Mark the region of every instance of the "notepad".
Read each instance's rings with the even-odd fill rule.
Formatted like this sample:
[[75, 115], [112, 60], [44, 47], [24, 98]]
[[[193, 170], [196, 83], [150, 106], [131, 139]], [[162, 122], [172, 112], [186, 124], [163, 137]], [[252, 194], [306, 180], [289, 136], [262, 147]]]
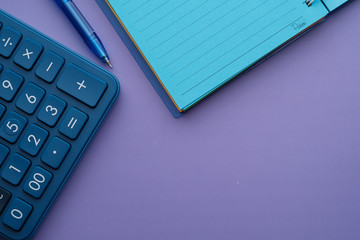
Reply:
[[344, 0], [327, 0], [329, 7], [319, 0], [312, 3], [310, 8], [304, 1], [298, 0], [203, 0], [192, 1], [188, 0], [107, 0], [109, 5], [166, 91], [179, 112], [185, 111], [240, 73], [244, 71], [301, 33], [326, 17], [329, 12], [328, 8], [335, 8], [344, 3]]

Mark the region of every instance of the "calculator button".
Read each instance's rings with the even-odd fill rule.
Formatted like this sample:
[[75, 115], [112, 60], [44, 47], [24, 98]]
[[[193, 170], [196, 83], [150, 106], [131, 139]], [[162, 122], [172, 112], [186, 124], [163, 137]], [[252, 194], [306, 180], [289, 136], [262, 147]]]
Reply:
[[0, 187], [0, 213], [1, 213], [7, 204], [11, 197], [11, 193], [6, 190]]
[[49, 126], [53, 127], [55, 125], [62, 114], [66, 106], [66, 103], [62, 100], [58, 98], [55, 96], [51, 95], [46, 101], [42, 108], [41, 109], [38, 115], [38, 119], [43, 122]]
[[30, 70], [33, 66], [42, 52], [43, 48], [41, 45], [29, 39], [26, 39], [18, 51], [14, 58], [14, 62], [23, 68], [27, 70]]
[[73, 65], [68, 65], [64, 72], [61, 76], [57, 84], [57, 87], [67, 93], [86, 104], [91, 107], [95, 107], [108, 85], [103, 81], [90, 74], [79, 68]]
[[56, 76], [60, 70], [64, 63], [64, 59], [52, 52], [48, 52], [43, 59], [40, 64], [36, 71], [36, 75], [45, 81], [50, 83], [53, 82]]
[[21, 95], [16, 103], [16, 106], [20, 109], [29, 114], [33, 114], [45, 94], [45, 91], [41, 88], [35, 85], [36, 84], [29, 83], [25, 88]]
[[50, 182], [52, 178], [52, 174], [44, 169], [38, 166], [36, 166], [31, 173], [29, 177], [25, 183], [23, 189], [25, 192], [29, 194], [35, 198], [40, 198], [46, 188]]
[[30, 161], [27, 159], [23, 157], [18, 154], [14, 154], [7, 163], [4, 168], [1, 174], [1, 177], [5, 180], [14, 185], [18, 185], [22, 179], [30, 165]]
[[65, 157], [70, 149], [70, 144], [57, 137], [54, 137], [50, 142], [45, 151], [41, 157], [41, 161], [53, 168], [56, 169], [60, 166]]
[[6, 119], [3, 123], [0, 129], [0, 137], [1, 137], [11, 143], [15, 143], [27, 123], [27, 119], [18, 114], [14, 112], [10, 112]]
[[6, 225], [16, 231], [19, 231], [23, 226], [33, 209], [33, 207], [29, 204], [22, 200], [18, 198], [16, 198], [10, 205], [9, 209], [6, 212], [2, 221]]
[[0, 97], [5, 100], [7, 101], [11, 101], [21, 86], [24, 80], [21, 76], [14, 72], [10, 70], [6, 70], [3, 76], [1, 77], [0, 82]]
[[2, 165], [2, 164], [6, 158], [9, 153], [9, 149], [5, 146], [1, 144], [0, 145], [0, 165]]
[[34, 124], [32, 124], [24, 136], [20, 144], [20, 149], [29, 154], [32, 156], [36, 156], [42, 147], [46, 140], [48, 136], [48, 132], [40, 127]]
[[21, 40], [22, 36], [20, 33], [11, 28], [6, 28], [2, 34], [0, 36], [0, 55], [1, 55], [6, 58], [10, 57], [20, 40]]
[[4, 107], [1, 103], [0, 106], [0, 119], [2, 117], [6, 110], [5, 105]]
[[88, 116], [84, 113], [74, 108], [71, 108], [65, 117], [59, 129], [60, 132], [71, 139], [76, 139], [80, 132], [84, 126], [88, 118]]

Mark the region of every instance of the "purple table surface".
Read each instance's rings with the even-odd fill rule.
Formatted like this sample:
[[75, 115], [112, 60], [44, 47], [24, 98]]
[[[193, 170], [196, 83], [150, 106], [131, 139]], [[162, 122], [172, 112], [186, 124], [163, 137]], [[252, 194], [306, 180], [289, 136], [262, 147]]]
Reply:
[[[77, 4], [102, 39], [110, 55], [114, 68], [112, 72], [119, 78], [122, 89], [118, 101], [35, 236], [36, 240], [84, 239], [88, 240], [109, 239], [134, 240], [237, 240], [241, 239], [252, 240], [358, 240], [360, 235], [360, 34], [360, 1], [355, 1], [332, 16], [322, 25], [236, 81], [226, 86], [179, 119], [172, 117], [94, 0], [76, 0]], [[1, 0], [1, 8], [93, 61], [105, 67], [90, 51], [62, 13], [51, 0], [15, 0], [7, 1]]]

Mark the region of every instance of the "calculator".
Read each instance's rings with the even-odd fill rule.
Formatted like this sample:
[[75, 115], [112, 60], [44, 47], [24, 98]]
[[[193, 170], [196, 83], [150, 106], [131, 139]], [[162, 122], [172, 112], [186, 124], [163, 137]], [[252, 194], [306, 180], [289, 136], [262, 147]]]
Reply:
[[71, 173], [117, 98], [120, 89], [118, 81], [113, 75], [8, 14], [0, 9], [0, 236], [9, 239], [30, 239], [47, 213]]

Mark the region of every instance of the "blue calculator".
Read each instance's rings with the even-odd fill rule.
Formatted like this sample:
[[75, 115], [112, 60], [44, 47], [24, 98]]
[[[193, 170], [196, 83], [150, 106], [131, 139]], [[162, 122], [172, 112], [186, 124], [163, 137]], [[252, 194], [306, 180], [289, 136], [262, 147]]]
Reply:
[[50, 208], [77, 163], [118, 96], [120, 87], [118, 81], [113, 75], [11, 16], [0, 9], [0, 236], [9, 239], [30, 239]]

